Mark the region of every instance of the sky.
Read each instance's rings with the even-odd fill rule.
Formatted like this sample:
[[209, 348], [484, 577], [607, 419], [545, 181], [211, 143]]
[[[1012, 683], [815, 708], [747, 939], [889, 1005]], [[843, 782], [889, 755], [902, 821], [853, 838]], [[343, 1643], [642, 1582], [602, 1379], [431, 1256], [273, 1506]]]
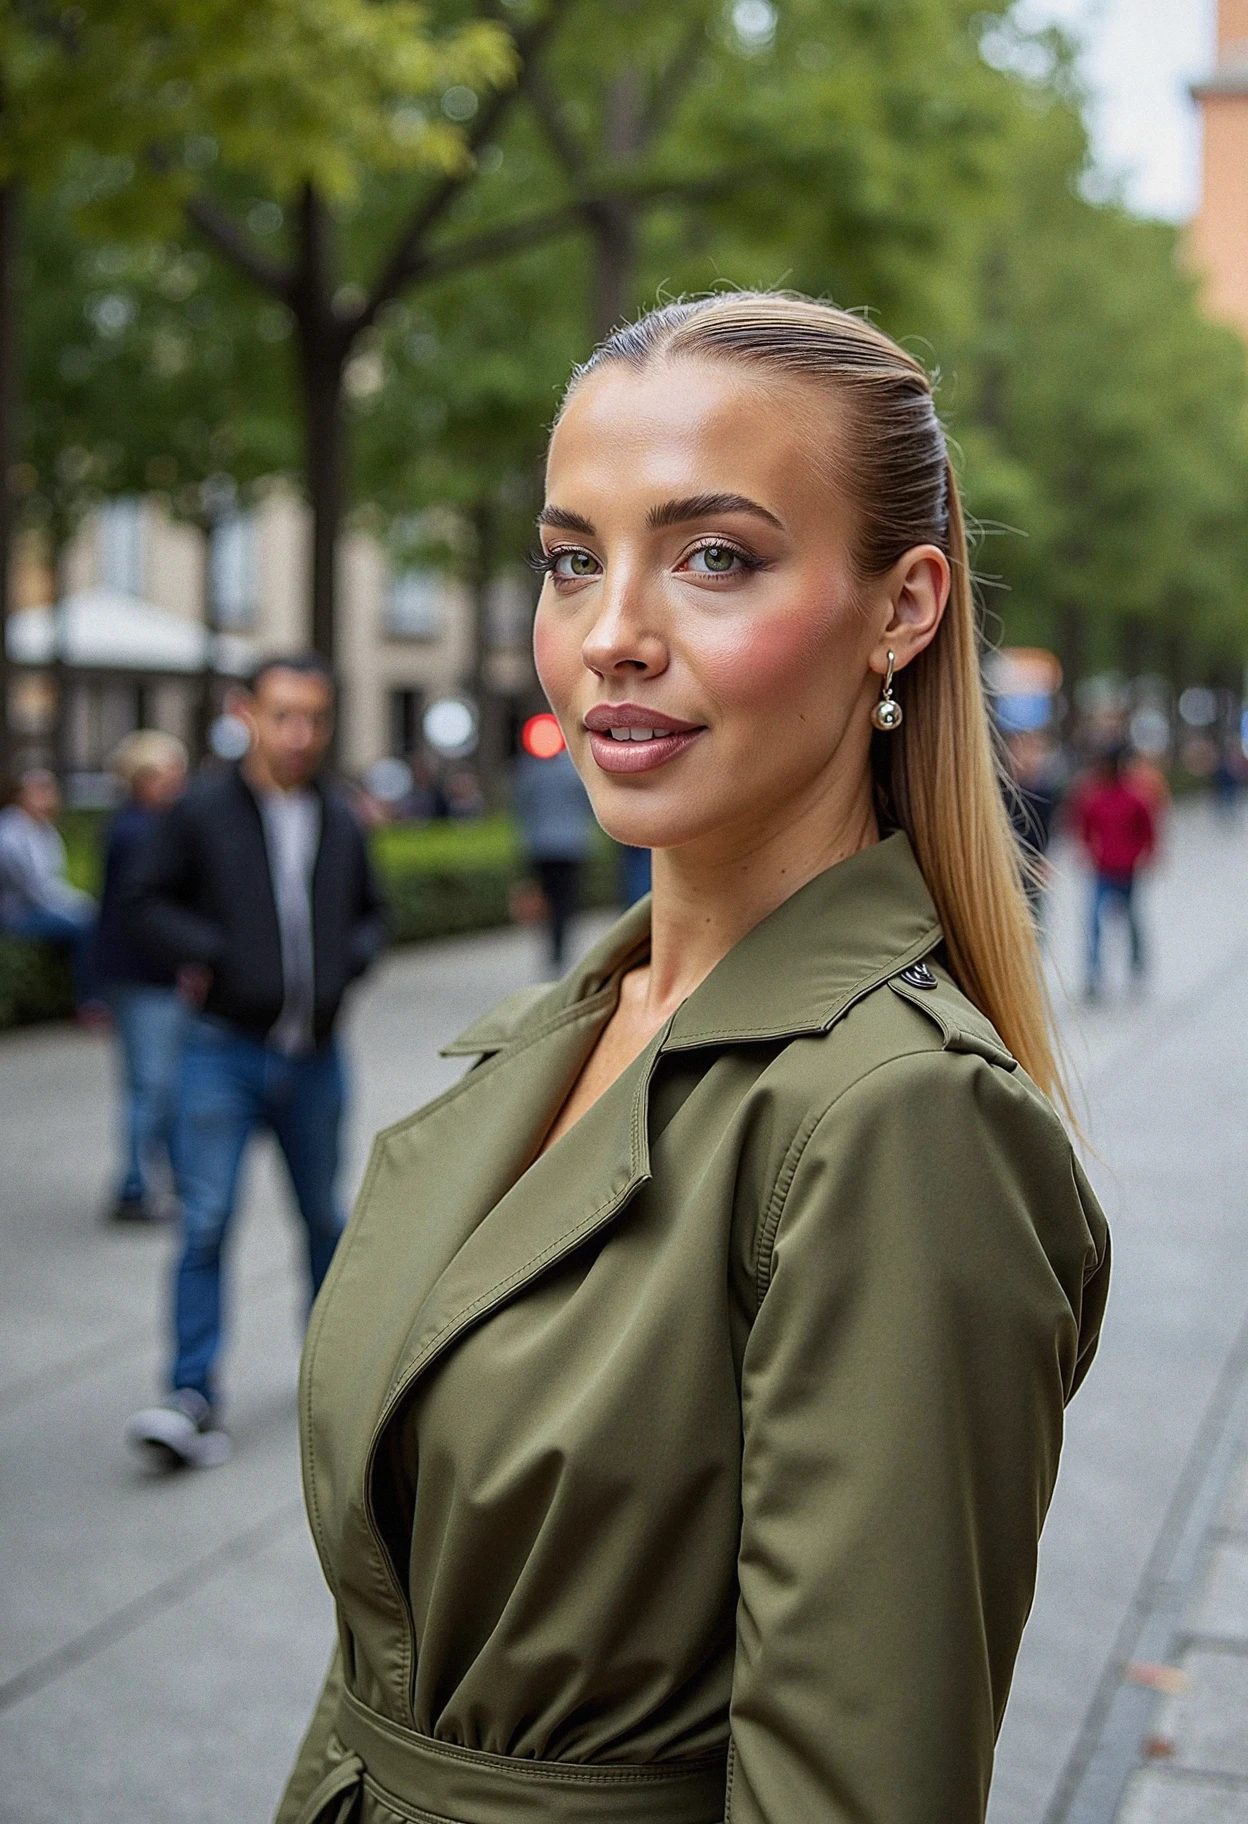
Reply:
[[1216, 0], [1022, 0], [1018, 16], [1029, 23], [1057, 22], [1074, 29], [1086, 42], [1085, 69], [1094, 95], [1091, 122], [1098, 159], [1107, 170], [1124, 177], [1127, 202], [1140, 213], [1182, 222], [1194, 212], [1199, 191], [1200, 141], [1198, 113], [1187, 92], [1190, 82], [1213, 69], [1216, 39]]

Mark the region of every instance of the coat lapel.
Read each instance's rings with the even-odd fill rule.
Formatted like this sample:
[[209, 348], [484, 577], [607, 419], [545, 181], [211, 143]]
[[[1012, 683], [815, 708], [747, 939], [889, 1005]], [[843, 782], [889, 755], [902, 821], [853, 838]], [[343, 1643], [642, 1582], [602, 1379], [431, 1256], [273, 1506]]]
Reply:
[[[374, 1502], [377, 1465], [394, 1421], [423, 1376], [459, 1338], [619, 1214], [650, 1171], [645, 1119], [648, 1085], [661, 1034], [597, 1105], [542, 1157], [532, 1161], [533, 1147], [563, 1102], [615, 1001], [613, 981], [586, 997], [549, 1011], [432, 1104], [378, 1137], [353, 1218], [313, 1315], [302, 1370], [304, 1472], [317, 1546], [335, 1595], [391, 1618], [396, 1655], [402, 1655], [407, 1625], [402, 1568], [391, 1555], [403, 1531]], [[389, 1670], [391, 1692], [404, 1690], [407, 1674], [399, 1656]], [[360, 1346], [360, 1322], [367, 1323], [368, 1345]]]

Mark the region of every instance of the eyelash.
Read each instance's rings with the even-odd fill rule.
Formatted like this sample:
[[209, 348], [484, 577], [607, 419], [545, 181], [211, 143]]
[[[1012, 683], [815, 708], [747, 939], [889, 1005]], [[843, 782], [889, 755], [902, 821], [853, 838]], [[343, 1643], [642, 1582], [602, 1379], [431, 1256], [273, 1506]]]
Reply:
[[[729, 551], [737, 558], [745, 573], [752, 573], [762, 568], [763, 560], [753, 556], [731, 541], [721, 538], [710, 537], [695, 545], [686, 555], [687, 559], [707, 549], [721, 549]], [[548, 552], [538, 546], [529, 555], [527, 561], [530, 568], [545, 576], [553, 576], [557, 560], [562, 556], [584, 549], [580, 547], [557, 547]], [[732, 575], [731, 571], [717, 574]]]

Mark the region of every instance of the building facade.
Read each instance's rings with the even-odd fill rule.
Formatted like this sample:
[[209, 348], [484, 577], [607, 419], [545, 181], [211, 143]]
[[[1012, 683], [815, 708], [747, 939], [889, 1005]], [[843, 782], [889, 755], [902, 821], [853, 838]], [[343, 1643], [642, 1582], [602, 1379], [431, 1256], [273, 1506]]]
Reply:
[[1192, 91], [1202, 111], [1204, 136], [1202, 197], [1199, 209], [1191, 225], [1188, 246], [1190, 262], [1204, 281], [1206, 304], [1210, 314], [1238, 329], [1248, 342], [1248, 0], [1219, 0], [1217, 59], [1214, 73]]
[[[118, 740], [136, 726], [160, 726], [196, 747], [203, 736], [205, 660], [210, 652], [218, 675], [212, 691], [215, 701], [261, 654], [306, 646], [310, 530], [307, 508], [290, 487], [275, 482], [250, 507], [220, 516], [212, 536], [173, 517], [157, 496], [110, 501], [86, 521], [63, 560], [58, 591], [35, 541], [26, 541], [18, 561], [8, 642], [14, 668], [13, 715], [19, 759], [49, 759], [57, 690], [67, 698], [62, 758], [69, 771], [87, 775], [100, 771]], [[342, 768], [357, 776], [382, 757], [418, 758], [424, 709], [437, 697], [461, 690], [471, 665], [476, 614], [465, 587], [433, 570], [395, 568], [378, 538], [348, 529], [341, 538], [337, 667], [341, 694], [339, 752]], [[529, 650], [530, 585], [524, 576], [507, 576], [494, 583], [488, 616], [486, 669], [490, 689], [520, 707], [531, 703], [536, 686]], [[216, 636], [208, 637], [209, 603]], [[152, 630], [145, 651], [142, 627]]]

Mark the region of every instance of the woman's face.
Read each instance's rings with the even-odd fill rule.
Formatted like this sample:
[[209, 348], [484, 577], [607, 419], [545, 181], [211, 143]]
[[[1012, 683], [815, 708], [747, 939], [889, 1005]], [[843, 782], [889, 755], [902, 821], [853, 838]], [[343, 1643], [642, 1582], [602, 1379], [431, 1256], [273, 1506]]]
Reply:
[[[850, 563], [851, 507], [831, 478], [828, 448], [837, 431], [835, 398], [716, 361], [684, 359], [637, 369], [611, 363], [580, 384], [559, 422], [551, 446], [540, 535], [548, 568], [534, 628], [537, 669], [602, 825], [620, 841], [658, 849], [694, 844], [745, 853], [801, 814], [869, 798], [870, 714], [891, 645], [901, 665], [932, 637], [943, 605], [939, 553], [924, 546], [872, 587], [857, 586]], [[922, 601], [925, 576], [940, 597], [933, 619]], [[915, 633], [926, 611], [931, 631]]]

